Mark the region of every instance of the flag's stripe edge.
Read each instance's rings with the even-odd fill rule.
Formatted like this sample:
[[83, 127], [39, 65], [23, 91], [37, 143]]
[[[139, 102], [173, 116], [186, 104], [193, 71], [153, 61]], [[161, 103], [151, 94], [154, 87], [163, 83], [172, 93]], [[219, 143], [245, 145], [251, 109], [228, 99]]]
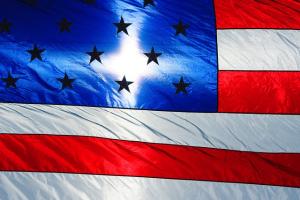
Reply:
[[[212, 4], [213, 6], [214, 21], [215, 31], [216, 31], [215, 34], [216, 56], [217, 72], [220, 70], [219, 63], [219, 58], [218, 43], [217, 26], [217, 21], [216, 8], [215, 1], [213, 0]], [[218, 86], [219, 78], [218, 73], [216, 77], [217, 78], [217, 82], [216, 89], [217, 93], [216, 112], [218, 112], [219, 104], [218, 106], [219, 102], [219, 97], [218, 93], [219, 89]]]
[[219, 89], [218, 93], [219, 97], [219, 110], [220, 112], [261, 113], [287, 113], [300, 114], [300, 72], [273, 72], [264, 71], [266, 72], [258, 71], [219, 71]]
[[0, 185], [3, 185], [0, 191], [0, 196], [8, 200], [13, 199], [38, 199], [42, 196], [46, 199], [51, 199], [55, 200], [62, 199], [107, 199], [134, 199], [139, 200], [162, 199], [175, 199], [179, 200], [194, 199], [227, 199], [233, 200], [241, 198], [241, 191], [243, 191], [243, 197], [251, 199], [296, 199], [300, 194], [300, 190], [296, 188], [241, 184], [192, 181], [171, 180], [161, 179], [110, 176], [88, 175], [45, 173], [0, 172]]
[[268, 30], [264, 29], [252, 30], [242, 30], [237, 29], [233, 30], [217, 30], [219, 70], [259, 70], [294, 71], [300, 71], [300, 54], [297, 48], [300, 48], [300, 31], [292, 30]]
[[[113, 109], [124, 110], [135, 111], [156, 112], [162, 112], [169, 113], [171, 112], [175, 114], [178, 113], [178, 114], [183, 113], [204, 114], [229, 114], [250, 115], [286, 115], [284, 116], [293, 115], [299, 115], [298, 113], [280, 112], [282, 113], [274, 112], [265, 112], [267, 113], [259, 112], [243, 112], [235, 111], [237, 112], [231, 111], [224, 112], [220, 111], [211, 111], [213, 112], [207, 111], [187, 111], [171, 110], [165, 109], [167, 110], [161, 109], [152, 109], [134, 108], [111, 106], [99, 106], [81, 105], [65, 104], [45, 103], [32, 103], [20, 102], [2, 101], [0, 104], [10, 104], [21, 105], [19, 104], [26, 105], [36, 105], [41, 106], [39, 105], [54, 106], [59, 106], [74, 107], [91, 108], [98, 109], [96, 108], [105, 109]], [[258, 70], [254, 71], [250, 70], [221, 70], [218, 72], [233, 72], [231, 71], [238, 72], [278, 72], [276, 71], [272, 71]], [[290, 71], [278, 71], [281, 72], [292, 72]], [[300, 71], [294, 71], [296, 72], [300, 72]]]
[[115, 139], [119, 139], [144, 142], [174, 144], [246, 151], [265, 152], [300, 152], [300, 135], [297, 129], [300, 124], [300, 116], [294, 115], [255, 115], [235, 114], [213, 113], [177, 113], [171, 112], [149, 111], [129, 110], [73, 106], [43, 105], [17, 104], [0, 104], [0, 116], [1, 122], [0, 133], [39, 133], [43, 134], [51, 133], [63, 135], [77, 135], [92, 136]]
[[278, 29], [284, 28], [289, 29], [300, 29], [300, 3], [295, 1], [288, 1], [284, 0], [278, 1], [266, 1], [262, 2], [258, 1], [251, 1], [229, 0], [214, 0], [217, 24], [217, 28], [262, 28], [267, 29], [271, 28]]
[[37, 135], [15, 134], [0, 134], [0, 146], [1, 152], [0, 171], [54, 172], [68, 173], [110, 175], [143, 177], [207, 181], [260, 184], [269, 185], [295, 187], [300, 187], [300, 153], [268, 153], [246, 152], [208, 148], [160, 144], [155, 144], [99, 138], [76, 136]]

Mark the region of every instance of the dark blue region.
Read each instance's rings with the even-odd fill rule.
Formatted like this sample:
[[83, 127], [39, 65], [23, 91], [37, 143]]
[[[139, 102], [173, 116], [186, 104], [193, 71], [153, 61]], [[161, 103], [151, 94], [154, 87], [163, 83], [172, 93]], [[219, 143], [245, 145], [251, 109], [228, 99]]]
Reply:
[[[50, 104], [124, 108], [158, 110], [197, 112], [217, 112], [217, 58], [215, 21], [213, 4], [211, 0], [154, 0], [155, 6], [150, 5], [143, 8], [143, 0], [99, 0], [89, 5], [82, 0], [36, 0], [36, 4], [29, 4], [30, 0], [0, 0], [0, 23], [4, 18], [12, 23], [9, 33], [0, 33], [0, 85], [0, 102], [7, 102], [41, 104]], [[125, 21], [132, 24], [127, 28], [129, 35], [122, 33], [117, 34], [117, 28], [112, 24], [120, 21], [121, 15]], [[26, 51], [33, 48], [34, 44], [45, 50], [42, 54], [42, 61], [37, 59], [30, 61], [31, 55]], [[162, 55], [158, 57], [159, 65], [153, 62], [147, 65], [148, 58], [143, 54], [150, 51], [152, 47]], [[99, 51], [105, 52], [101, 56], [102, 64], [95, 60], [89, 65], [90, 57], [86, 52], [91, 52], [95, 45]], [[176, 36], [176, 30], [172, 27], [180, 21], [189, 25], [185, 36], [181, 34]], [[115, 81], [121, 81], [124, 75], [128, 81], [134, 82], [129, 87], [131, 94], [124, 89], [119, 92], [119, 86]], [[62, 88], [62, 84], [57, 78], [63, 78], [65, 74], [74, 80], [71, 88]], [[182, 92], [176, 93], [176, 88], [173, 83], [178, 83], [182, 77], [185, 83], [191, 83], [186, 88], [186, 93]], [[59, 22], [64, 18], [71, 22], [70, 32], [61, 32], [59, 28]], [[10, 73], [12, 77], [17, 78], [16, 87], [8, 86], [4, 80]]]

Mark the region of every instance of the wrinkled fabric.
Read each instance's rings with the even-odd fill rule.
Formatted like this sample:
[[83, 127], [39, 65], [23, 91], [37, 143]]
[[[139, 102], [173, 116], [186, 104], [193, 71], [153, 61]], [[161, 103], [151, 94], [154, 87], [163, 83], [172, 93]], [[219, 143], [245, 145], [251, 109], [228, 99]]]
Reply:
[[283, 71], [300, 71], [300, 30], [285, 30], [263, 29], [230, 29], [228, 30], [218, 30], [218, 52], [219, 70], [238, 70]]
[[[0, 78], [4, 78], [11, 74], [18, 79], [15, 87], [5, 88], [5, 83], [0, 80], [0, 127], [1, 143], [0, 157], [7, 158], [0, 161], [1, 169], [12, 170], [16, 172], [0, 172], [0, 200], [30, 199], [175, 199], [299, 199], [299, 188], [259, 185], [263, 184], [299, 187], [299, 131], [300, 119], [298, 115], [274, 115], [274, 110], [278, 114], [297, 114], [299, 109], [298, 80], [299, 49], [300, 3], [294, 0], [217, 0], [155, 1], [155, 6], [143, 7], [143, 0], [104, 0], [89, 5], [80, 0], [39, 0], [35, 6], [27, 3], [31, 0], [0, 0], [0, 20], [6, 18], [13, 24], [10, 33], [0, 33]], [[47, 50], [42, 54], [43, 61], [35, 60], [30, 63], [30, 56], [26, 50], [32, 49], [34, 44]], [[112, 24], [118, 22], [122, 16], [127, 23], [133, 23], [128, 28], [129, 37], [123, 33], [117, 34], [117, 28]], [[186, 36], [176, 36], [173, 26], [180, 20], [189, 25]], [[89, 65], [90, 57], [86, 54], [95, 47], [105, 53], [101, 56], [102, 64], [96, 61]], [[145, 54], [153, 48], [162, 55], [158, 58], [159, 65], [152, 63], [148, 65]], [[177, 94], [174, 85], [182, 77], [185, 82], [192, 84], [187, 89], [187, 94]], [[74, 80], [73, 88], [63, 89], [57, 78], [62, 78], [66, 72]], [[130, 85], [130, 92], [120, 91], [115, 81], [121, 80], [123, 76], [134, 83]], [[211, 173], [204, 173], [207, 177], [197, 181], [179, 180], [168, 180], [162, 178], [187, 178], [194, 174], [202, 174], [206, 169]], [[60, 32], [58, 24], [63, 17], [72, 22], [70, 32]], [[253, 114], [207, 113], [206, 112], [244, 112]], [[155, 173], [174, 174], [183, 176], [159, 176]], [[233, 152], [241, 155], [235, 157], [238, 164], [233, 164]], [[145, 177], [121, 177], [116, 175], [136, 175]], [[181, 149], [194, 149], [183, 154], [179, 154]], [[198, 161], [202, 158], [211, 159], [211, 163]], [[224, 152], [220, 157], [210, 152]], [[107, 174], [108, 170], [112, 176], [101, 176], [96, 174]], [[164, 158], [171, 161], [159, 165]], [[97, 173], [92, 176], [78, 173]], [[127, 108], [132, 109], [119, 109], [110, 107]], [[264, 70], [273, 70], [269, 74]], [[228, 109], [224, 109], [224, 100]], [[154, 155], [163, 156], [156, 159]], [[211, 165], [219, 162], [223, 164]]]
[[[69, 0], [59, 1], [40, 0], [34, 6], [15, 0], [2, 0], [0, 8], [1, 16], [12, 22], [11, 33], [0, 35], [0, 68], [2, 77], [7, 77], [9, 72], [19, 78], [16, 89], [10, 88], [5, 90], [5, 84], [0, 83], [0, 102], [55, 104], [114, 107], [162, 110], [192, 111], [217, 112], [217, 76], [216, 35], [213, 5], [211, 0], [165, 1], [159, 1], [155, 7], [151, 6], [144, 8], [142, 2], [133, 0], [127, 1], [117, 1], [103, 0], [91, 5], [87, 5], [80, 1]], [[26, 50], [32, 49], [34, 44], [46, 50], [42, 55], [44, 61], [35, 60], [30, 63], [30, 55]], [[178, 82], [182, 76], [191, 85], [188, 89], [188, 94], [176, 94], [176, 89], [173, 84]], [[105, 51], [101, 58], [103, 65], [96, 61], [89, 65], [90, 58], [86, 53], [92, 50], [95, 45], [99, 51]], [[163, 55], [158, 58], [159, 66], [154, 63], [147, 65], [147, 58], [143, 53], [150, 52], [152, 47]], [[113, 23], [119, 22], [122, 15], [126, 23], [133, 23], [128, 28], [129, 37], [123, 33], [117, 34], [117, 30]], [[189, 25], [186, 36], [175, 36], [176, 31], [172, 26], [177, 24], [180, 20]], [[61, 89], [61, 83], [56, 79], [64, 77], [64, 73], [75, 80], [72, 89]], [[121, 80], [123, 76], [134, 83], [130, 85], [131, 93], [126, 91], [118, 92], [119, 87], [115, 81]], [[71, 22], [70, 32], [60, 32], [58, 24], [64, 18]]]
[[217, 25], [217, 29], [296, 29], [294, 30], [300, 29], [300, 0], [214, 0], [216, 13]]
[[187, 113], [148, 111], [113, 109], [94, 108], [75, 106], [47, 105], [0, 104], [0, 118], [1, 122], [0, 133], [24, 134], [23, 133], [37, 134], [76, 135], [101, 137], [115, 139], [144, 142], [174, 144], [182, 145], [246, 151], [267, 152], [300, 152], [300, 133], [298, 129], [300, 125], [300, 117], [296, 115], [263, 115], [227, 114], [219, 113], [215, 114], [195, 113]]
[[143, 178], [125, 177], [120, 177], [81, 175], [59, 174], [35, 173], [26, 173], [4, 172], [0, 174], [0, 185], [5, 186], [0, 188], [0, 199], [9, 200], [13, 200], [17, 199], [28, 200], [36, 199], [41, 200], [97, 200], [146, 200], [161, 199], [165, 200], [208, 199], [214, 200], [218, 199], [231, 200], [264, 200], [268, 199], [273, 200], [298, 200], [300, 195], [300, 190], [295, 188], [280, 187], [242, 184], [222, 183], [207, 182], [185, 181]]

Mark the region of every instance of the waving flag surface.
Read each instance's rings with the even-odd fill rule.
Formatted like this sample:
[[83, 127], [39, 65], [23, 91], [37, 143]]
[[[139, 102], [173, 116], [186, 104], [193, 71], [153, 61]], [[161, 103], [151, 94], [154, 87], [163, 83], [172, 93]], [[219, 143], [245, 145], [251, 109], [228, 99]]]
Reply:
[[0, 199], [138, 199], [185, 199], [300, 199], [300, 2], [296, 0], [184, 0], [59, 0], [0, 0]]

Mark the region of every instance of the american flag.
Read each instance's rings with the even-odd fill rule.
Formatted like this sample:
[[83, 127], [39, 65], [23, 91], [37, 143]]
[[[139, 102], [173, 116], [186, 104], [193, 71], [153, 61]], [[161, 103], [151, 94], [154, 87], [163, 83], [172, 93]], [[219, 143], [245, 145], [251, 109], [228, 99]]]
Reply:
[[119, 199], [143, 200], [152, 199], [273, 199], [300, 199], [300, 31], [300, 0], [92, 0], [0, 0], [0, 199]]

